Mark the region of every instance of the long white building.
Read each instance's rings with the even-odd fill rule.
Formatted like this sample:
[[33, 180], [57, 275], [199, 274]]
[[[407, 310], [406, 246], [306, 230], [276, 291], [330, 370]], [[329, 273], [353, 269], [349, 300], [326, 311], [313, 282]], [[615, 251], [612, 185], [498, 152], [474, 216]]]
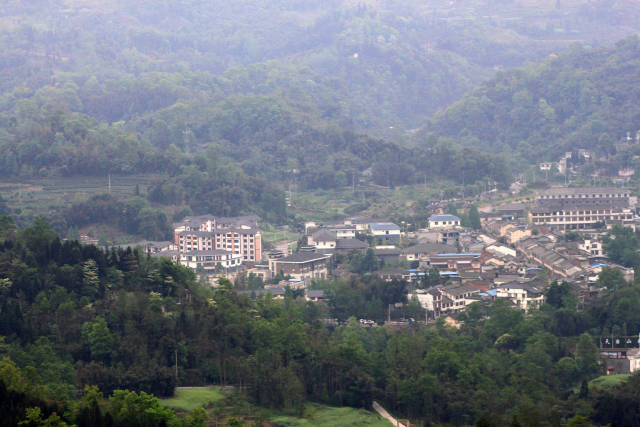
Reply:
[[586, 229], [593, 228], [598, 224], [621, 223], [630, 222], [634, 217], [633, 213], [629, 206], [629, 191], [613, 187], [584, 187], [580, 188], [556, 187], [545, 191], [539, 194], [535, 206], [530, 209], [530, 220], [535, 225], [544, 225], [560, 229]]

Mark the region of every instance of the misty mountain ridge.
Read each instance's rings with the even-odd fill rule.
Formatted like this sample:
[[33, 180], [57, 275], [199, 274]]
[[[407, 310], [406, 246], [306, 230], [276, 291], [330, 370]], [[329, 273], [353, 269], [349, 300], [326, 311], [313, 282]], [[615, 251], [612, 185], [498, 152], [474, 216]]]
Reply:
[[432, 134], [452, 138], [462, 146], [471, 146], [492, 152], [511, 153], [528, 160], [551, 160], [562, 153], [580, 148], [594, 150], [601, 154], [611, 154], [616, 150], [612, 147], [629, 132], [635, 134], [640, 122], [640, 111], [636, 101], [640, 95], [637, 83], [640, 78], [640, 38], [636, 36], [621, 41], [611, 48], [585, 49], [577, 45], [561, 56], [552, 55], [544, 61], [516, 70], [502, 72], [436, 116], [424, 129], [422, 135]]

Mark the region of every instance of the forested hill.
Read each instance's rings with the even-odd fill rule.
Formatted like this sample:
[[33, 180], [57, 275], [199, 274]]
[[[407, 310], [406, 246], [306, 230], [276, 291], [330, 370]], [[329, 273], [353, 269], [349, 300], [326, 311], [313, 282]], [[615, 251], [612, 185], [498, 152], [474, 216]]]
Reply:
[[[507, 0], [493, 1], [475, 0], [450, 2], [409, 0], [362, 1], [340, 0], [250, 0], [215, 2], [184, 0], [173, 1], [119, 0], [88, 1], [70, 0], [6, 1], [0, 7], [2, 59], [0, 70], [0, 91], [7, 92], [76, 85], [80, 101], [79, 110], [92, 114], [91, 101], [105, 98], [103, 92], [113, 99], [103, 109], [111, 108], [107, 119], [117, 121], [173, 104], [184, 92], [172, 91], [172, 76], [164, 73], [203, 73], [222, 77], [223, 84], [252, 64], [267, 64], [248, 75], [253, 79], [267, 72], [272, 78], [255, 88], [256, 93], [287, 91], [288, 85], [280, 79], [282, 66], [311, 71], [298, 76], [286, 75], [293, 85], [306, 91], [316, 86], [322, 89], [313, 102], [350, 119], [357, 130], [386, 129], [390, 126], [410, 128], [418, 126], [426, 117], [454, 100], [493, 73], [495, 67], [512, 67], [563, 49], [573, 40], [594, 45], [609, 43], [634, 32], [640, 21], [640, 9], [634, 0], [599, 1], [579, 0], [545, 1]], [[129, 92], [128, 98], [118, 99], [118, 92]], [[232, 90], [243, 91], [236, 83], [231, 85]]]
[[640, 95], [640, 38], [635, 36], [621, 41], [611, 48], [587, 49], [575, 46], [565, 54], [550, 57], [543, 61], [514, 71], [502, 72], [435, 117], [424, 130], [423, 136], [428, 133], [455, 138], [461, 144], [495, 152], [514, 152], [525, 160], [552, 160], [561, 153], [581, 148], [594, 150], [600, 154], [612, 154], [615, 150], [614, 144], [630, 132], [633, 136], [640, 127], [640, 107], [637, 101]]
[[[233, 385], [255, 404], [300, 414], [308, 400], [336, 405], [369, 408], [374, 399], [398, 416], [407, 417], [417, 424], [502, 426], [507, 425], [587, 425], [587, 417], [596, 425], [635, 425], [640, 415], [640, 378], [638, 374], [616, 388], [599, 388], [587, 383], [599, 374], [597, 336], [640, 333], [640, 288], [611, 273], [601, 300], [578, 311], [578, 297], [566, 283], [551, 285], [544, 306], [528, 315], [500, 300], [488, 306], [476, 302], [457, 318], [463, 324], [457, 329], [440, 320], [435, 325], [415, 326], [407, 330], [362, 327], [355, 319], [375, 315], [383, 317], [388, 305], [405, 300], [407, 282], [362, 276], [325, 283], [327, 302], [308, 302], [299, 292], [288, 290], [283, 301], [265, 295], [254, 300], [236, 292], [225, 278], [215, 290], [196, 282], [195, 273], [166, 259], [145, 256], [141, 251], [121, 248], [105, 251], [73, 241], [62, 242], [41, 218], [32, 226], [18, 232], [9, 217], [0, 216], [0, 414], [2, 425], [14, 426], [29, 416], [26, 409], [37, 407], [47, 419], [54, 411], [70, 425], [179, 426], [173, 413], [154, 408], [140, 410], [137, 396], [113, 390], [126, 389], [163, 396], [171, 395], [176, 385], [190, 386], [208, 384]], [[115, 394], [91, 410], [76, 403], [81, 389], [96, 394], [83, 386], [97, 386], [105, 395]], [[345, 319], [355, 316], [341, 326], [327, 327], [322, 318]], [[113, 423], [95, 421], [106, 411], [115, 419]], [[20, 425], [62, 425], [40, 421]], [[135, 417], [146, 417], [147, 422], [133, 422]], [[118, 397], [129, 396], [119, 406]]]
[[[265, 218], [284, 218], [284, 189], [293, 181], [299, 189], [338, 188], [355, 181], [355, 175], [366, 173], [377, 184], [392, 186], [421, 182], [430, 178], [470, 182], [492, 180], [505, 185], [511, 180], [506, 159], [452, 148], [450, 142], [412, 151], [403, 147], [404, 130], [416, 126], [502, 67], [509, 67], [565, 49], [571, 39], [599, 45], [635, 31], [640, 15], [636, 1], [538, 1], [533, 6], [526, 0], [501, 1], [498, 10], [493, 3], [476, 0], [443, 4], [439, 1], [250, 0], [217, 2], [190, 1], [149, 1], [9, 0], [0, 4], [0, 175], [4, 179], [58, 176], [154, 173], [165, 175], [152, 190], [153, 202], [190, 205], [194, 213], [239, 214], [254, 210]], [[189, 198], [207, 193], [207, 206]]]

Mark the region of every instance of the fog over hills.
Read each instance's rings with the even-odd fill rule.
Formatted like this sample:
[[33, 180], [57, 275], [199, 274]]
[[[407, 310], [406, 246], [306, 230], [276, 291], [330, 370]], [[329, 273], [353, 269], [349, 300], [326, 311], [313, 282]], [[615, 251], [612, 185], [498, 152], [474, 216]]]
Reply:
[[[163, 97], [163, 103], [140, 108], [140, 98], [154, 97], [153, 89], [164, 86], [157, 73], [203, 73], [230, 78], [252, 64], [265, 63], [259, 74], [290, 67], [309, 71], [287, 78], [303, 92], [311, 85], [319, 85], [323, 94], [311, 100], [324, 108], [325, 114], [337, 114], [360, 131], [379, 130], [394, 126], [414, 129], [426, 118], [493, 74], [496, 68], [508, 68], [564, 50], [573, 41], [595, 46], [610, 43], [635, 32], [640, 20], [640, 9], [635, 1], [451, 1], [315, 1], [256, 0], [219, 2], [199, 1], [81, 1], [43, 0], [31, 2], [9, 1], [0, 7], [0, 19], [4, 27], [0, 40], [4, 44], [0, 88], [6, 92], [25, 81], [30, 90], [73, 82], [81, 92], [89, 82], [102, 88], [141, 78], [160, 80], [143, 89], [126, 112], [106, 115], [88, 108], [84, 110], [115, 122], [174, 102], [181, 96]], [[280, 92], [282, 81], [265, 87], [247, 88], [234, 86], [231, 92]]]

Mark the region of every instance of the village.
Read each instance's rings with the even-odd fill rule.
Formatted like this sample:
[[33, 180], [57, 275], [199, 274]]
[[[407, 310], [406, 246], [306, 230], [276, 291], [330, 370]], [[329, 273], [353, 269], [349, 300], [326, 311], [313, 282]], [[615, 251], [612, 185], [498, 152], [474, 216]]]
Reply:
[[[388, 323], [400, 327], [418, 323], [432, 323], [442, 317], [455, 327], [457, 315], [474, 303], [490, 304], [498, 298], [528, 313], [541, 306], [552, 283], [565, 282], [578, 297], [578, 311], [597, 300], [607, 289], [599, 280], [602, 271], [617, 271], [625, 281], [634, 281], [634, 270], [615, 263], [606, 256], [604, 238], [615, 225], [635, 228], [640, 225], [636, 198], [621, 187], [553, 187], [538, 192], [534, 199], [484, 206], [478, 210], [480, 227], [464, 226], [460, 217], [445, 212], [441, 205], [430, 212], [425, 227], [408, 231], [410, 223], [396, 224], [384, 218], [357, 216], [331, 221], [307, 221], [299, 240], [265, 250], [257, 216], [232, 217], [192, 216], [174, 224], [174, 240], [165, 242], [143, 242], [139, 244], [150, 256], [167, 257], [192, 270], [209, 285], [216, 286], [220, 277], [225, 277], [236, 283], [247, 280], [258, 285], [238, 292], [254, 297], [268, 294], [279, 300], [289, 292], [314, 303], [326, 299], [325, 291], [313, 285], [319, 281], [356, 275], [347, 260], [356, 258], [369, 265], [362, 271], [387, 281], [405, 281], [407, 285], [407, 301], [419, 302], [425, 318], [391, 318], [391, 309], [397, 310], [397, 305], [389, 308]], [[610, 361], [609, 372], [630, 372], [640, 365], [640, 350], [615, 344], [612, 336], [601, 343], [602, 354]], [[362, 326], [376, 326], [371, 319], [359, 319]]]
[[566, 281], [578, 292], [582, 303], [597, 294], [596, 282], [602, 269], [607, 267], [620, 270], [627, 281], [633, 279], [633, 270], [611, 263], [603, 249], [602, 237], [614, 224], [635, 227], [638, 221], [635, 211], [636, 200], [621, 188], [568, 188], [556, 187], [539, 193], [535, 201], [528, 203], [515, 203], [480, 208], [481, 230], [462, 226], [460, 217], [443, 213], [441, 208], [429, 215], [427, 227], [406, 232], [407, 224], [396, 224], [383, 218], [367, 217], [352, 217], [337, 221], [310, 221], [305, 224], [303, 242], [293, 250], [292, 245], [280, 249], [264, 250], [257, 216], [226, 218], [208, 215], [189, 217], [174, 225], [174, 242], [140, 242], [140, 246], [153, 256], [167, 257], [208, 277], [213, 286], [221, 275], [233, 280], [241, 274], [258, 276], [265, 283], [279, 276], [284, 279], [268, 287], [275, 297], [281, 296], [285, 287], [304, 290], [311, 281], [350, 274], [332, 261], [338, 256], [356, 252], [365, 253], [370, 249], [381, 268], [371, 272], [387, 279], [402, 279], [412, 283], [418, 283], [431, 273], [437, 272], [441, 282], [427, 290], [417, 290], [416, 294], [431, 319], [463, 310], [472, 302], [484, 299], [507, 298], [516, 306], [528, 310], [541, 304], [545, 290], [553, 280]]

